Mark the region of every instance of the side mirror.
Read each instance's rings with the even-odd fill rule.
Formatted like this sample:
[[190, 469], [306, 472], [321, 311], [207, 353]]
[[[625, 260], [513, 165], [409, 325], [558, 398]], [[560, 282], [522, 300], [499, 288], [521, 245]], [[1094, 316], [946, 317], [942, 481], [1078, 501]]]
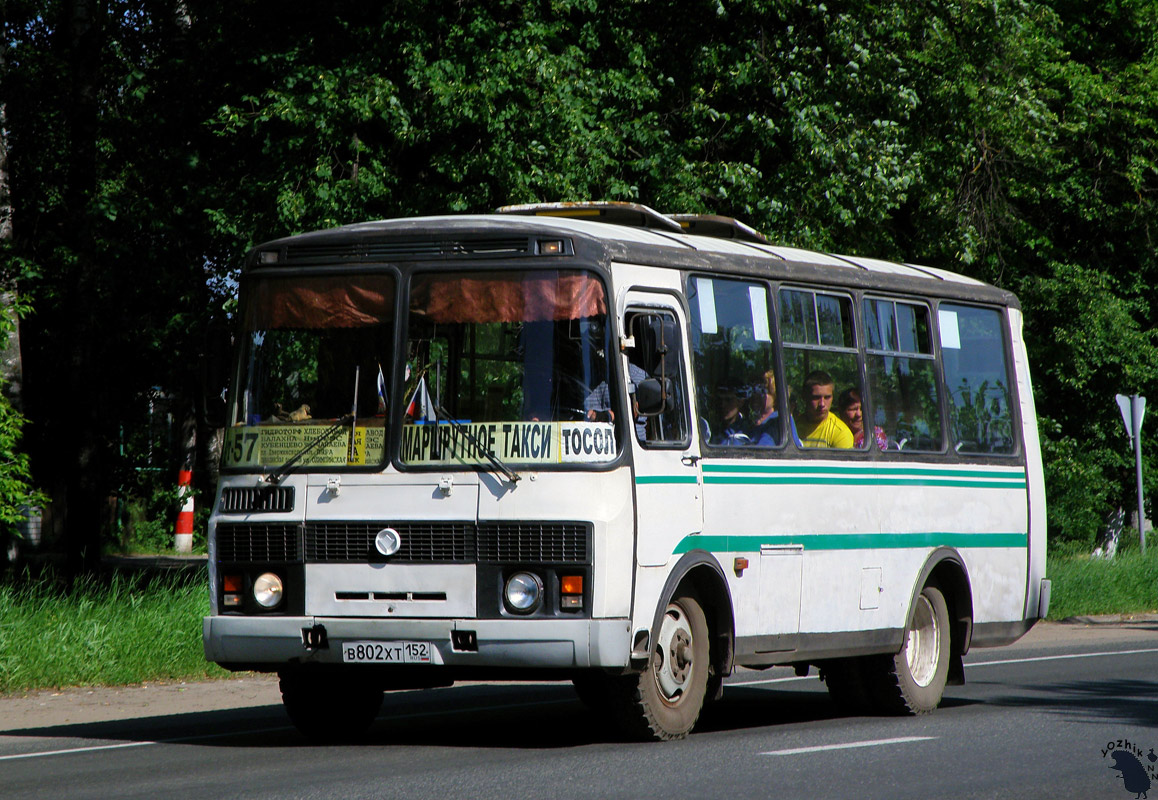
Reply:
[[661, 383], [660, 379], [652, 377], [639, 381], [636, 385], [635, 396], [640, 414], [647, 416], [654, 416], [674, 408], [674, 388], [670, 378], [665, 378]]

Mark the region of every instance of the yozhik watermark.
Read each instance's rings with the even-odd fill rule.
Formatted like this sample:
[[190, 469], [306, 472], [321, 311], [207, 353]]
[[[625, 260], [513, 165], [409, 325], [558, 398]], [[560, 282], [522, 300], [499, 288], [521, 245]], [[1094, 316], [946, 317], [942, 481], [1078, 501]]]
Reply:
[[1143, 800], [1154, 783], [1158, 783], [1158, 756], [1152, 746], [1147, 753], [1137, 744], [1126, 739], [1109, 740], [1101, 751], [1102, 758], [1112, 760], [1108, 767], [1116, 772], [1126, 791]]

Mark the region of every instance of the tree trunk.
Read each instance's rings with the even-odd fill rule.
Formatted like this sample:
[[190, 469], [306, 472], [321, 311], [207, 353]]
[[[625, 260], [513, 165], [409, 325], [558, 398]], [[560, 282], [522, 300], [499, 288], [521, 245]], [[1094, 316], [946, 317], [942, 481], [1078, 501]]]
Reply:
[[35, 355], [26, 362], [26, 391], [33, 422], [31, 433], [34, 477], [51, 496], [45, 522], [66, 553], [65, 570], [70, 578], [99, 566], [101, 529], [105, 500], [99, 487], [108, 475], [100, 430], [105, 383], [98, 367], [101, 336], [95, 305], [100, 300], [91, 204], [97, 188], [98, 80], [103, 34], [100, 17], [102, 6], [93, 0], [71, 0], [65, 3], [55, 41], [68, 72], [59, 98], [67, 103], [65, 121], [69, 151], [64, 158], [64, 214], [57, 221], [61, 238], [71, 252], [70, 274], [59, 297], [45, 304], [25, 325], [26, 344]]

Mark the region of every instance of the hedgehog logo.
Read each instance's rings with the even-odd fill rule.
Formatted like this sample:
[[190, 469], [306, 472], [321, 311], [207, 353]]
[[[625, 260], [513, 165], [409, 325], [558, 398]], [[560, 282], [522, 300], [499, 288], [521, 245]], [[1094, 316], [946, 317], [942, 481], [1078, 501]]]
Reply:
[[1126, 739], [1108, 741], [1106, 748], [1101, 751], [1103, 758], [1109, 756], [1113, 763], [1107, 767], [1117, 772], [1125, 790], [1133, 795], [1138, 800], [1148, 800], [1148, 792], [1154, 783], [1158, 781], [1155, 764], [1158, 759], [1152, 747], [1146, 755], [1140, 747]]

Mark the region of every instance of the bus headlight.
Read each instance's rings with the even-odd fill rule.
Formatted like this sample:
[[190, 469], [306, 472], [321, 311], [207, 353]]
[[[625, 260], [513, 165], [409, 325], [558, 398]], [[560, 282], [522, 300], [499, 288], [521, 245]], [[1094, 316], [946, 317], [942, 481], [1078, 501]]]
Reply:
[[543, 584], [541, 579], [535, 574], [528, 572], [519, 572], [514, 574], [507, 580], [504, 591], [504, 596], [508, 609], [514, 613], [527, 614], [537, 609], [541, 603], [543, 594]]
[[274, 608], [281, 602], [283, 595], [283, 583], [281, 578], [273, 572], [262, 573], [253, 583], [253, 596], [257, 603], [266, 608]]

